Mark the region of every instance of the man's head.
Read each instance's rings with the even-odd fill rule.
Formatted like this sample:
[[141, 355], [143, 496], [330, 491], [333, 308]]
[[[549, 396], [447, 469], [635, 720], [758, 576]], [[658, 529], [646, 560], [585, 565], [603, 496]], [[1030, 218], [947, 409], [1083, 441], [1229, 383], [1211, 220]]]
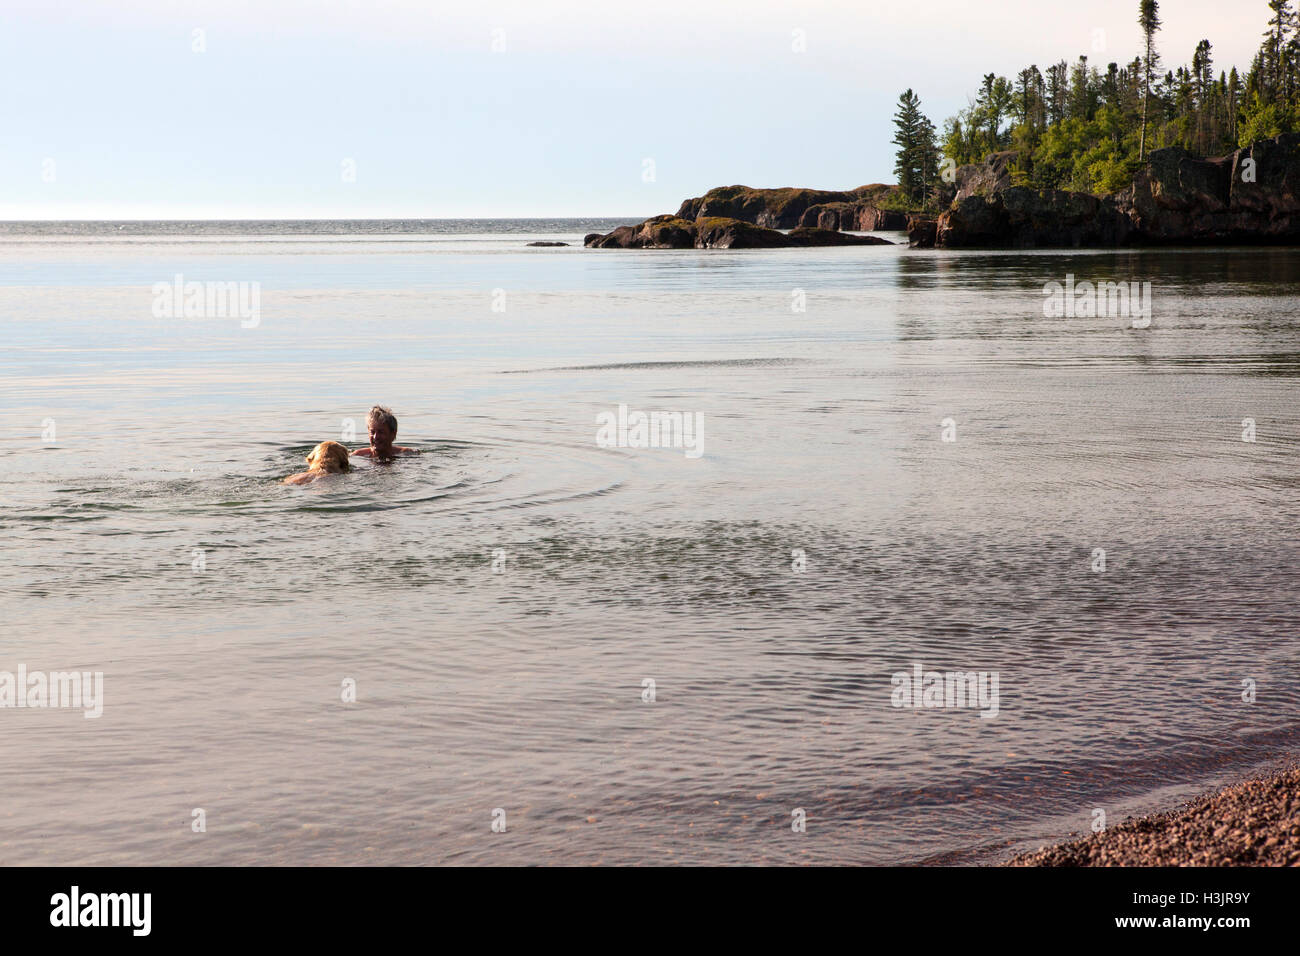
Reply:
[[397, 434], [397, 419], [389, 408], [377, 405], [369, 411], [367, 418], [370, 446], [376, 456], [383, 457], [391, 456], [393, 444]]

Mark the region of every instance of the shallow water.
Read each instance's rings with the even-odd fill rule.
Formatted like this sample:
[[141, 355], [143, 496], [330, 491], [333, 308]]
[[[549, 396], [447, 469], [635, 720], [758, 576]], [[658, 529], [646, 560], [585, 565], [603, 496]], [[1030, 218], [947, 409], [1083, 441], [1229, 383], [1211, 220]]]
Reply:
[[[903, 246], [731, 252], [629, 252], [581, 249], [581, 234], [610, 224], [518, 223], [381, 236], [262, 234], [33, 234], [11, 226], [0, 240], [0, 529], [0, 593], [10, 625], [0, 639], [0, 669], [104, 671], [103, 716], [86, 720], [78, 710], [1, 709], [0, 863], [543, 863], [964, 862], [1000, 845], [1087, 830], [1098, 807], [1113, 821], [1173, 786], [1196, 787], [1295, 749], [1300, 732], [1298, 626], [1300, 249], [982, 253], [908, 251]], [[318, 440], [341, 439], [375, 401], [395, 408], [402, 441], [425, 454], [298, 488], [279, 485]], [[1153, 326], [1134, 330], [1126, 318], [1044, 318], [1042, 284], [1068, 275], [1154, 283]], [[1000, 710], [893, 708], [891, 673], [924, 669], [998, 672]], [[596, 415], [619, 406], [703, 415], [703, 457], [675, 448], [599, 448]], [[260, 318], [154, 318], [152, 285], [184, 279], [260, 282]], [[571, 241], [569, 248], [526, 248], [533, 238]], [[206, 833], [191, 832], [193, 809], [206, 811]], [[806, 812], [807, 833], [791, 832], [793, 810]]]

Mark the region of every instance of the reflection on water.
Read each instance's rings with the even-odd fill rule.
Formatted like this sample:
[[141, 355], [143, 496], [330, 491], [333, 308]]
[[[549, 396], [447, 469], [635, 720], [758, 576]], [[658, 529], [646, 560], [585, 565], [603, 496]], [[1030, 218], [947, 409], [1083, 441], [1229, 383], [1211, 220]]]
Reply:
[[[0, 863], [968, 862], [1003, 847], [1086, 829], [1097, 806], [1111, 819], [1296, 749], [1300, 698], [1296, 559], [1300, 253], [1288, 249], [1034, 253], [911, 252], [901, 247], [664, 254], [523, 247], [521, 238], [453, 236], [388, 245], [370, 240], [2, 240], [0, 592], [14, 626], [0, 640], [0, 668], [103, 670], [105, 714], [2, 709], [7, 815], [0, 824]], [[357, 429], [376, 400], [395, 407], [401, 440], [425, 454], [298, 488], [279, 485], [316, 442]], [[196, 278], [262, 281], [262, 324], [153, 318], [148, 287], [179, 271]], [[679, 449], [597, 448], [596, 414], [619, 406], [703, 413], [704, 458], [688, 460]], [[1043, 283], [1151, 280], [1155, 321], [1143, 331], [1118, 318], [1043, 318]], [[891, 707], [892, 673], [924, 669], [998, 671], [1000, 713]], [[208, 833], [189, 832], [194, 807], [207, 810]], [[807, 811], [807, 833], [791, 832], [793, 809]], [[507, 833], [491, 832], [493, 809], [506, 810]], [[343, 680], [356, 680], [357, 703], [340, 701]]]

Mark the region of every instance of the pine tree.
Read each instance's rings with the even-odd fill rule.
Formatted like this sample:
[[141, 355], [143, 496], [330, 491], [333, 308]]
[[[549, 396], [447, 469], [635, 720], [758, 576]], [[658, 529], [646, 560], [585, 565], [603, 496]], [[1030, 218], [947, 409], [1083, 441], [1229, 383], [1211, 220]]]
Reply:
[[1197, 101], [1198, 105], [1206, 102], [1209, 89], [1213, 81], [1211, 45], [1207, 39], [1202, 39], [1198, 44], [1193, 55], [1191, 68]]
[[1122, 109], [1120, 89], [1120, 72], [1117, 62], [1112, 62], [1107, 64], [1107, 71], [1101, 81], [1099, 93], [1100, 105], [1109, 106], [1118, 110]]
[[1093, 101], [1095, 91], [1091, 87], [1091, 78], [1087, 65], [1087, 56], [1080, 56], [1071, 74], [1071, 84], [1068, 115], [1084, 120], [1090, 119], [1095, 111]]
[[1290, 5], [1290, 0], [1269, 0], [1268, 6], [1273, 15], [1268, 22], [1268, 29], [1264, 35], [1264, 42], [1261, 52], [1264, 82], [1262, 90], [1266, 103], [1282, 102], [1284, 106], [1289, 106], [1287, 94], [1290, 81], [1289, 45], [1296, 27], [1296, 16]]
[[1154, 35], [1161, 25], [1158, 15], [1158, 0], [1139, 0], [1139, 15], [1138, 22], [1144, 35], [1146, 53], [1143, 67], [1143, 94], [1141, 129], [1139, 145], [1139, 163], [1145, 160], [1146, 138], [1148, 122], [1148, 103], [1151, 93], [1151, 82], [1158, 68], [1158, 55], [1154, 48]]
[[1227, 76], [1225, 86], [1227, 133], [1229, 140], [1235, 145], [1237, 141], [1238, 131], [1237, 126], [1239, 109], [1242, 97], [1242, 86], [1237, 69], [1233, 66]]
[[935, 142], [935, 127], [920, 109], [920, 100], [909, 87], [899, 98], [898, 110], [894, 118], [896, 132], [893, 141], [899, 148], [896, 157], [895, 173], [898, 177], [900, 190], [908, 200], [918, 205], [925, 203], [938, 178], [938, 152]]
[[1049, 122], [1058, 123], [1064, 120], [1066, 115], [1066, 107], [1069, 93], [1068, 66], [1065, 61], [1061, 61], [1048, 68], [1046, 81], [1048, 114]]
[[936, 129], [931, 121], [922, 114], [918, 150], [918, 163], [922, 188], [923, 204], [930, 205], [936, 201], [940, 174], [939, 168], [940, 154], [936, 139]]
[[997, 134], [1001, 119], [999, 112], [996, 91], [996, 75], [991, 73], [984, 75], [979, 96], [976, 105], [977, 114], [984, 133], [985, 151], [994, 151], [998, 148], [997, 143]]

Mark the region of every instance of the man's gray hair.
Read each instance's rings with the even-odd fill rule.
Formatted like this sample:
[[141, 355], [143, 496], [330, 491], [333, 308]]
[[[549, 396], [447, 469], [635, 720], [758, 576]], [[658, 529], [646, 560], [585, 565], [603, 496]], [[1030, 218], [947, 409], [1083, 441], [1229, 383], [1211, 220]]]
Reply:
[[367, 426], [382, 423], [396, 436], [397, 431], [397, 420], [391, 409], [383, 406], [374, 405], [367, 415]]

